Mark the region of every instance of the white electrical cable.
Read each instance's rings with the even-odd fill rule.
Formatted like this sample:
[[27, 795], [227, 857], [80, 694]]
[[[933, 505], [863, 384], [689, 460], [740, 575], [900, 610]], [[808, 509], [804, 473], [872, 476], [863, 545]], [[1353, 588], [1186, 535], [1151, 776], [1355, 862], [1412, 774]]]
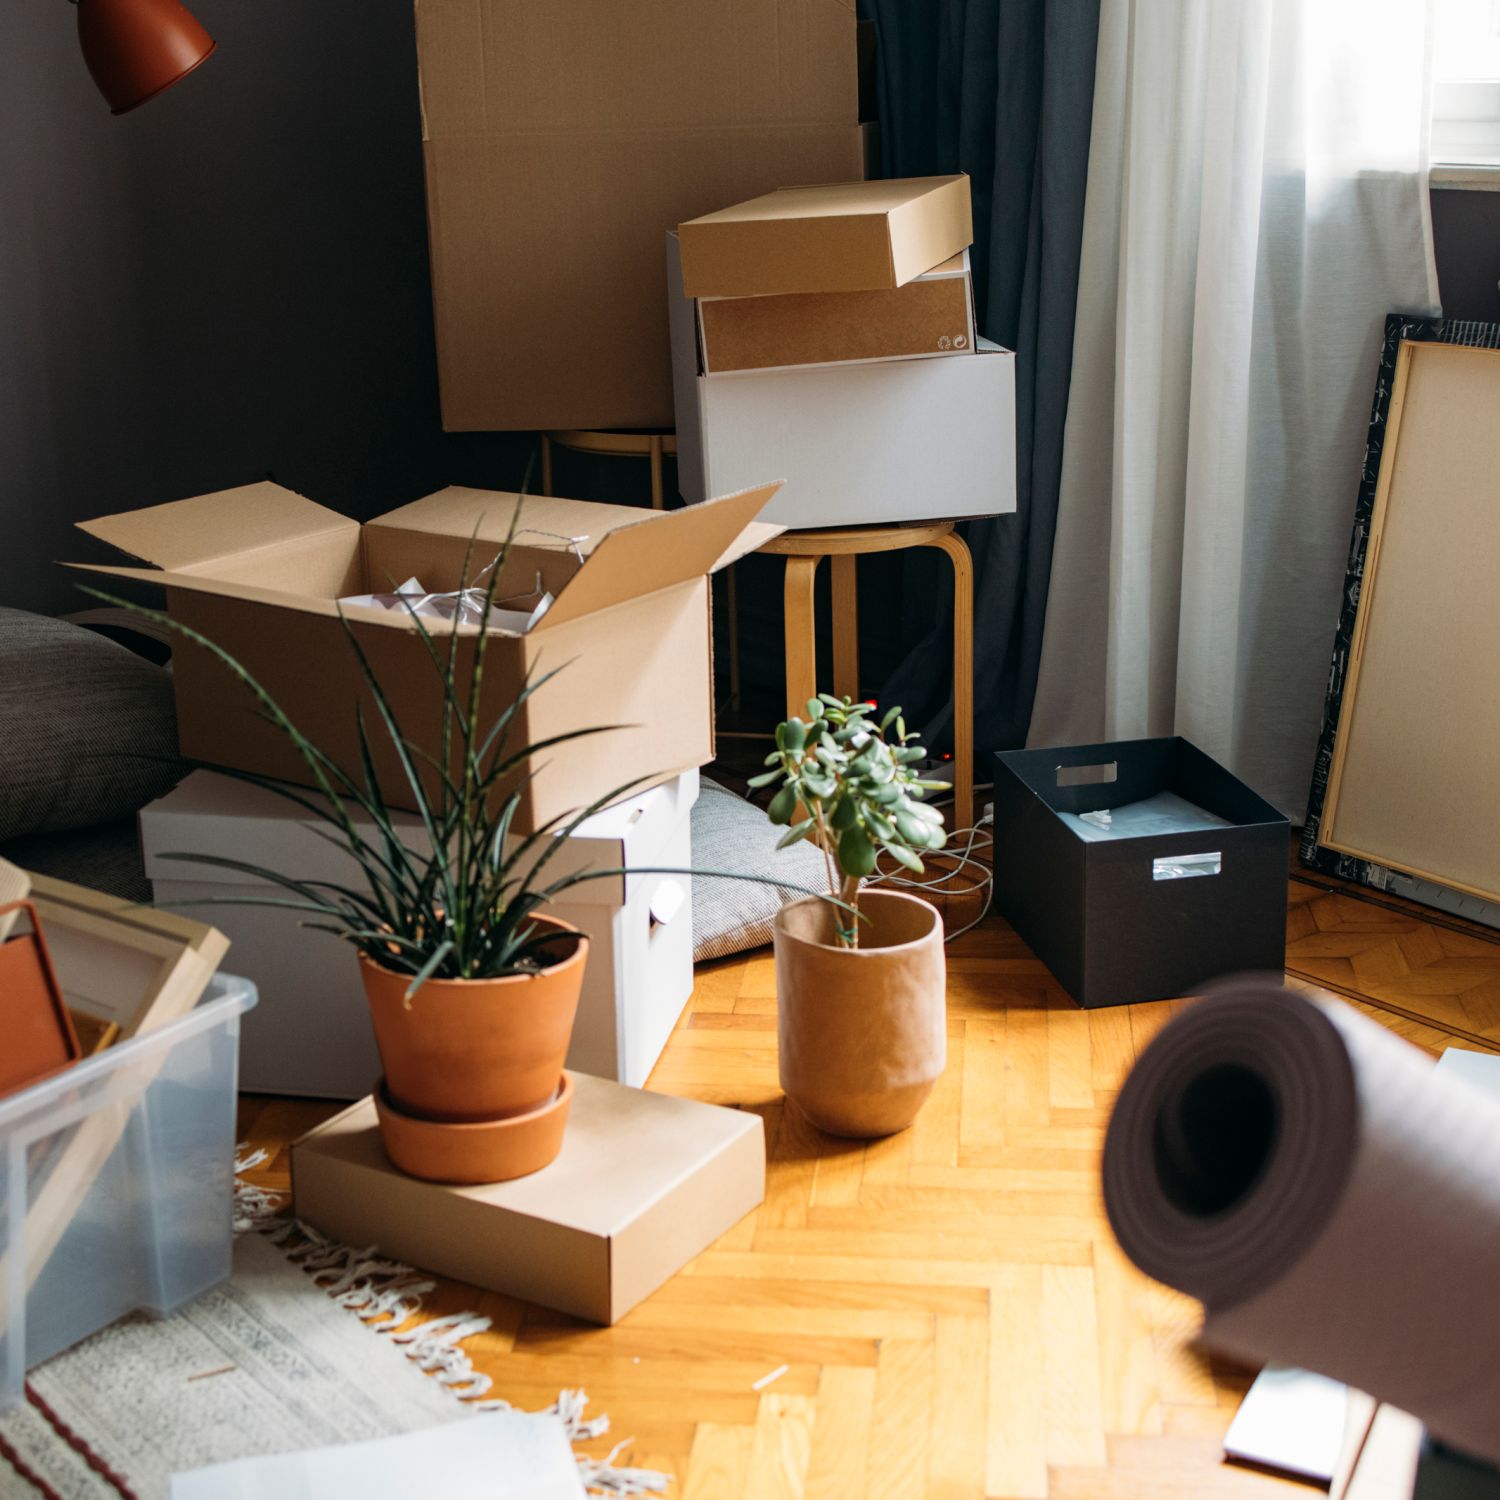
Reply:
[[[993, 891], [993, 867], [974, 855], [981, 837], [993, 860], [993, 836], [984, 830], [993, 823], [992, 814], [987, 813], [972, 827], [950, 831], [948, 847], [932, 853], [944, 861], [944, 868], [927, 872], [920, 877], [886, 871], [879, 865], [881, 885], [928, 895], [955, 895], [983, 892], [983, 900], [978, 915], [962, 927], [945, 934], [944, 943], [951, 942], [979, 925], [989, 913]], [[944, 888], [970, 869], [978, 872], [972, 883], [949, 889]], [[953, 847], [954, 842], [967, 836], [967, 841], [961, 853]]]

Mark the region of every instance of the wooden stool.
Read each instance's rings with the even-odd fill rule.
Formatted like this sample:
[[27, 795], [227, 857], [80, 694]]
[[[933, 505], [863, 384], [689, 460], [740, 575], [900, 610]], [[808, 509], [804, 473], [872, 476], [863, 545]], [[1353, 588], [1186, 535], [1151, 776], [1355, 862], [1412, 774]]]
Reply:
[[573, 430], [552, 430], [541, 432], [542, 470], [542, 493], [550, 496], [552, 492], [552, 449], [554, 444], [582, 453], [618, 457], [644, 457], [649, 461], [652, 508], [664, 509], [663, 455], [676, 456], [676, 433], [666, 432]]
[[830, 558], [833, 614], [833, 693], [858, 699], [858, 624], [856, 558], [862, 554], [931, 546], [948, 555], [954, 571], [954, 828], [967, 829], [973, 824], [973, 735], [972, 564], [969, 552], [952, 521], [922, 524], [787, 532], [764, 545], [760, 551], [785, 557], [785, 641], [788, 717], [804, 714], [806, 701], [818, 692], [814, 600], [815, 575], [821, 558]]
[[[542, 478], [541, 493], [550, 496], [553, 492], [553, 445], [592, 455], [645, 458], [649, 461], [652, 508], [665, 509], [663, 456], [677, 456], [676, 432], [654, 432], [623, 430], [551, 430], [541, 432]], [[726, 602], [729, 644], [730, 706], [738, 707], [741, 692], [736, 578], [732, 563], [726, 570]]]

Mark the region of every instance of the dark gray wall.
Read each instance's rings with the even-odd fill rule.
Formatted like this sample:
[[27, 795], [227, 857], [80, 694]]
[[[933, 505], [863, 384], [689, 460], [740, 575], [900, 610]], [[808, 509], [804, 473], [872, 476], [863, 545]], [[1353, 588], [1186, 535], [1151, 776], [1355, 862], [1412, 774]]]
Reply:
[[1435, 255], [1445, 317], [1490, 322], [1500, 321], [1500, 192], [1436, 188], [1431, 194]]
[[0, 603], [57, 611], [83, 603], [51, 560], [89, 551], [71, 529], [73, 520], [248, 482], [267, 475], [336, 508], [365, 517], [451, 481], [518, 483], [527, 438], [442, 434], [439, 423], [429, 295], [411, 0], [197, 0], [193, 8], [221, 46], [196, 74], [134, 113], [114, 119], [90, 82], [77, 47], [73, 9], [61, 0], [6, 0], [0, 14], [0, 480]]

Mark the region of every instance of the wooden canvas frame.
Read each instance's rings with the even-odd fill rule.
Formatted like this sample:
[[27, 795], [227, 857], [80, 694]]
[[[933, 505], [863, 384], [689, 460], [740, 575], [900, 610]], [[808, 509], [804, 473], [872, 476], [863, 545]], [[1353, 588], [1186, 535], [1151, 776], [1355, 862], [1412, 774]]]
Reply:
[[[88, 998], [96, 999], [93, 1014], [98, 1014], [98, 996], [79, 997], [69, 973], [69, 943], [116, 954], [122, 975], [128, 969], [139, 981], [121, 980], [111, 1014], [100, 1018], [118, 1027], [117, 1041], [134, 1039], [190, 1012], [196, 1006], [229, 946], [227, 937], [211, 926], [174, 914], [122, 902], [117, 899], [41, 875], [31, 875], [31, 895], [52, 945], [63, 989], [71, 1004], [89, 1013]], [[25, 1285], [33, 1286], [125, 1131], [134, 1102], [128, 1098], [89, 1115], [45, 1169], [45, 1181], [28, 1204], [24, 1234], [26, 1249]], [[143, 1090], [149, 1083], [149, 1075], [139, 1079]], [[160, 1061], [142, 1065], [153, 1072]], [[6, 1269], [0, 1263], [0, 1284]]]
[[1301, 862], [1307, 867], [1387, 891], [1421, 883], [1436, 891], [1460, 893], [1493, 904], [1500, 893], [1459, 881], [1442, 872], [1372, 858], [1369, 853], [1325, 843], [1325, 830], [1337, 810], [1346, 744], [1340, 744], [1340, 729], [1348, 723], [1358, 686], [1360, 651], [1364, 628], [1360, 606], [1378, 559], [1378, 544], [1401, 416], [1403, 373], [1410, 361], [1402, 357], [1403, 344], [1439, 344], [1500, 351], [1500, 325], [1410, 318], [1393, 314], [1387, 320], [1355, 513], [1346, 580], [1300, 854]]

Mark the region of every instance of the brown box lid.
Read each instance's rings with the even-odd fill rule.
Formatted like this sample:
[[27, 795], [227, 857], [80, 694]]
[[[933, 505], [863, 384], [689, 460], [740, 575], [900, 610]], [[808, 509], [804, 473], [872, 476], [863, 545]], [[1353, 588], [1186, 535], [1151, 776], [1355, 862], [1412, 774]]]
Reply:
[[667, 1096], [574, 1072], [575, 1093], [561, 1154], [548, 1168], [515, 1181], [471, 1187], [438, 1185], [408, 1177], [391, 1166], [381, 1145], [373, 1102], [367, 1098], [308, 1133], [291, 1148], [296, 1216], [345, 1244], [376, 1245], [385, 1253], [426, 1269], [603, 1323], [614, 1323], [760, 1203], [764, 1195], [764, 1139], [759, 1114]]
[[782, 189], [679, 224], [684, 290], [689, 297], [732, 297], [804, 292], [877, 290], [901, 286], [967, 248], [973, 237], [969, 182], [966, 173], [948, 176], [839, 183]]
[[858, 292], [804, 292], [768, 296], [698, 299], [696, 303], [702, 372], [709, 374], [969, 353], [975, 348], [974, 321], [967, 252], [963, 252], [898, 288]]

